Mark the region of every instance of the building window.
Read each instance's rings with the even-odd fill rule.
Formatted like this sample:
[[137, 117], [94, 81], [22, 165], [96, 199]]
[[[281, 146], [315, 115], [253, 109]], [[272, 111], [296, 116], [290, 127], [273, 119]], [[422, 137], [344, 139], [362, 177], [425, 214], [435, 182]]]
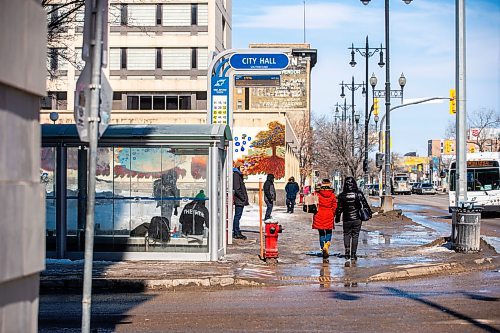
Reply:
[[187, 4], [178, 4], [180, 5], [174, 4], [165, 4], [163, 7], [163, 18], [162, 22], [164, 26], [191, 26], [191, 5]]
[[140, 104], [139, 106], [141, 110], [151, 110], [152, 108], [152, 96], [140, 96]]
[[156, 14], [157, 10], [156, 5], [133, 5], [129, 4], [127, 13], [128, 17], [127, 24], [129, 26], [156, 26], [156, 18], [157, 20]]
[[241, 100], [237, 100], [237, 110], [242, 110], [243, 108], [243, 101]]
[[198, 48], [197, 51], [197, 68], [201, 70], [206, 70], [208, 67], [208, 48]]
[[110, 48], [109, 53], [109, 59], [108, 63], [109, 63], [110, 70], [119, 70], [122, 68], [121, 65], [121, 61], [122, 49], [118, 48]]
[[127, 109], [130, 110], [191, 110], [191, 95], [129, 95], [127, 97]]
[[191, 49], [185, 48], [170, 48], [168, 49], [163, 49], [162, 66], [163, 70], [190, 70], [192, 61], [191, 60]]
[[208, 26], [208, 5], [206, 4], [200, 4], [196, 7], [198, 7], [197, 20], [197, 24], [200, 26]]
[[50, 48], [48, 51], [48, 55], [47, 64], [51, 71], [63, 70], [67, 70], [67, 63], [68, 63], [66, 59], [67, 54], [66, 49], [60, 48]]
[[130, 110], [139, 110], [139, 96], [127, 96], [127, 109]]
[[197, 20], [198, 5], [196, 4], [192, 4], [191, 7], [191, 25], [197, 25], [198, 19]]
[[156, 69], [161, 69], [162, 67], [162, 50], [161, 48], [157, 48], [156, 51]]
[[165, 96], [153, 96], [153, 110], [165, 110]]
[[122, 26], [126, 26], [128, 23], [128, 11], [127, 9], [128, 5], [126, 4], [122, 4], [121, 7], [121, 18], [120, 23]]
[[192, 48], [191, 51], [191, 68], [196, 69], [197, 67], [197, 50], [196, 48]]
[[[111, 27], [112, 26], [120, 26], [121, 24], [121, 19], [122, 7], [119, 5], [109, 5], [108, 21]], [[82, 11], [82, 27], [83, 25], [83, 9]]]
[[161, 4], [157, 4], [156, 7], [156, 25], [162, 25], [162, 6]]

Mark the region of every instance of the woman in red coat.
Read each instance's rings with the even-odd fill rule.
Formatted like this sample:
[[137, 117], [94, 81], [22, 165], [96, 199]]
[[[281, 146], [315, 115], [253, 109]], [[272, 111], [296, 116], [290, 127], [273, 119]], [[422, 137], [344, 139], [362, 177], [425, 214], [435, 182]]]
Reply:
[[314, 214], [312, 228], [318, 230], [321, 250], [324, 258], [328, 258], [329, 254], [329, 248], [331, 244], [332, 232], [334, 228], [334, 221], [335, 211], [337, 207], [337, 199], [331, 186], [331, 182], [327, 179], [323, 179], [321, 186], [319, 191], [315, 192], [315, 195], [318, 196], [318, 210], [316, 214]]

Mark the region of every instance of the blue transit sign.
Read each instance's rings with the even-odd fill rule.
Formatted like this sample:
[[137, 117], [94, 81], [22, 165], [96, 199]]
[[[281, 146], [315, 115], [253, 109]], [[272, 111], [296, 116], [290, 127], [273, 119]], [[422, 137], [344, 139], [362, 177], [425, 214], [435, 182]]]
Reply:
[[282, 53], [274, 54], [252, 54], [236, 53], [231, 56], [229, 60], [231, 67], [237, 70], [279, 70], [284, 69], [289, 65], [289, 60], [288, 56]]

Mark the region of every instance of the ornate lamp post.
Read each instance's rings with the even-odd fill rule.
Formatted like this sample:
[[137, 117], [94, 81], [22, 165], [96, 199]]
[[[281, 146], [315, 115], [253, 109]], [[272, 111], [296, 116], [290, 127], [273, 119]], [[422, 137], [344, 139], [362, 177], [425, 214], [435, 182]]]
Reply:
[[342, 80], [341, 87], [341, 92], [340, 97], [345, 99], [344, 87], [347, 87], [351, 92], [351, 118], [352, 126], [351, 130], [353, 139], [352, 148], [352, 156], [354, 156], [354, 119], [355, 115], [354, 100], [354, 92], [361, 87], [362, 87], [362, 93], [364, 97], [367, 93], [365, 85], [365, 82], [358, 84], [354, 83], [354, 77], [352, 77], [352, 80], [351, 85], [347, 84], [345, 84]]
[[[390, 60], [389, 25], [389, 0], [385, 0], [385, 28], [386, 64], [386, 71], [385, 94], [386, 117], [385, 148], [385, 180], [384, 187], [385, 195], [390, 197], [390, 182], [391, 176], [390, 163], [391, 165], [390, 156], [390, 87]], [[385, 210], [393, 210], [393, 205], [392, 200], [386, 200], [386, 197], [384, 197], [382, 208]], [[368, 5], [371, 0], [360, 0], [364, 5]], [[406, 4], [410, 4], [412, 0], [403, 0]]]
[[[353, 45], [349, 48], [351, 51], [351, 60], [349, 64], [353, 67], [356, 65], [355, 56], [356, 51], [365, 58], [365, 82], [368, 82], [369, 63], [368, 59], [378, 52], [380, 53], [380, 59], [378, 65], [382, 68], [385, 64], [383, 58], [383, 49], [382, 45], [378, 48], [369, 48], [368, 36], [366, 36], [366, 42], [364, 48], [358, 48]], [[368, 109], [368, 93], [365, 94], [365, 116], [364, 139], [364, 148], [365, 146], [363, 163], [364, 183], [367, 184], [368, 182], [368, 127], [370, 116]], [[370, 78], [370, 83], [372, 86], [372, 93], [376, 84], [376, 77], [375, 80], [375, 84], [373, 84]]]

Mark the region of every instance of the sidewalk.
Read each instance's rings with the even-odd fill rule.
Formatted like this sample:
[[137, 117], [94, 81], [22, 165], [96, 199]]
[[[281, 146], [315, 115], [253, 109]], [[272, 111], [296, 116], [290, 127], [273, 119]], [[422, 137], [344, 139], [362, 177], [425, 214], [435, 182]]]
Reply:
[[[287, 214], [285, 208], [276, 207], [272, 215], [283, 227], [284, 231], [279, 236], [279, 263], [273, 266], [259, 259], [260, 245], [258, 222], [258, 210], [256, 206], [246, 208], [240, 225], [248, 240], [234, 240], [233, 244], [228, 246], [228, 253], [218, 262], [163, 262], [157, 261], [95, 262], [93, 266], [93, 288], [99, 290], [137, 291], [153, 289], [168, 289], [186, 287], [270, 286], [313, 283], [329, 284], [334, 283], [364, 283], [412, 278], [440, 274], [449, 274], [488, 269], [498, 269], [500, 261], [494, 248], [482, 241], [482, 252], [470, 254], [460, 254], [450, 250], [448, 244], [431, 229], [422, 226], [394, 212], [388, 215], [378, 215], [363, 224], [358, 249], [357, 267], [344, 267], [342, 224], [335, 226], [329, 262], [325, 263], [319, 255], [319, 244], [317, 231], [311, 229], [311, 215], [298, 210], [293, 214]], [[55, 290], [81, 290], [83, 275], [83, 261], [57, 260], [47, 259], [46, 269], [41, 275], [41, 292], [49, 292]]]

